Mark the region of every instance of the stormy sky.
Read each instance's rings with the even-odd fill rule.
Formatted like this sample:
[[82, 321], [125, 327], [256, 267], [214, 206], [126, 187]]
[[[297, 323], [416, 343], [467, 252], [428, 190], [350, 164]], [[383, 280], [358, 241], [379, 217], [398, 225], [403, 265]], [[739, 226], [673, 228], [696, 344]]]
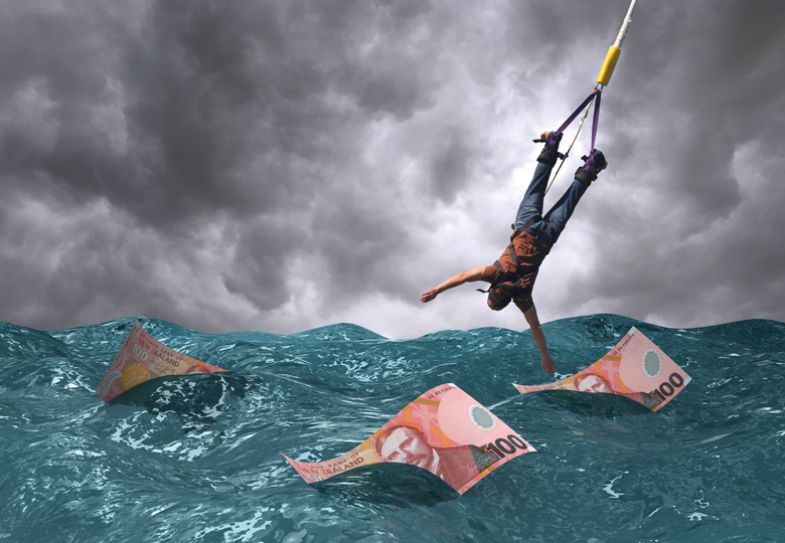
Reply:
[[[493, 262], [505, 247], [511, 222], [540, 150], [530, 139], [546, 128], [555, 128], [591, 89], [601, 63], [627, 9], [628, 0], [465, 0], [67, 1], [0, 1], [0, 320], [41, 329], [59, 329], [143, 314], [204, 331], [257, 330], [287, 333], [339, 322], [352, 322], [391, 337], [412, 337], [441, 329], [497, 326], [523, 330], [526, 321], [514, 307], [495, 314], [470, 284], [442, 294], [432, 304], [419, 304], [418, 295], [455, 272]], [[542, 321], [601, 312], [616, 313], [670, 327], [698, 326], [758, 317], [785, 320], [785, 80], [785, 4], [779, 0], [641, 0], [612, 82], [604, 93], [598, 144], [611, 164], [589, 190], [541, 270], [533, 295]], [[589, 141], [586, 129], [546, 202], [546, 210], [564, 190]]]

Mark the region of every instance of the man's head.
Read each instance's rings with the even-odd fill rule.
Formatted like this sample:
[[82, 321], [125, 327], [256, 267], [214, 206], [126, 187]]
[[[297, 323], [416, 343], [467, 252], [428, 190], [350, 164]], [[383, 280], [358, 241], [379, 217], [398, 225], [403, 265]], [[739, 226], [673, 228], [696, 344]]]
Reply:
[[487, 304], [490, 309], [497, 311], [502, 310], [510, 303], [512, 296], [508, 290], [500, 286], [493, 286], [488, 290]]

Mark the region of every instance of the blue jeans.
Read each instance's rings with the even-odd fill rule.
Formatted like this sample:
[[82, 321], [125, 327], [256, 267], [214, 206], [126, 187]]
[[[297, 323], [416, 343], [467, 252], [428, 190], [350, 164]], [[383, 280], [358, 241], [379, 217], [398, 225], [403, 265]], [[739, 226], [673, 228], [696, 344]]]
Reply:
[[587, 186], [575, 179], [561, 198], [557, 201], [546, 215], [542, 218], [542, 211], [545, 191], [550, 175], [552, 167], [538, 162], [531, 182], [521, 202], [516, 215], [515, 224], [516, 229], [530, 223], [527, 231], [533, 235], [538, 244], [549, 247], [555, 244], [583, 194], [586, 190]]

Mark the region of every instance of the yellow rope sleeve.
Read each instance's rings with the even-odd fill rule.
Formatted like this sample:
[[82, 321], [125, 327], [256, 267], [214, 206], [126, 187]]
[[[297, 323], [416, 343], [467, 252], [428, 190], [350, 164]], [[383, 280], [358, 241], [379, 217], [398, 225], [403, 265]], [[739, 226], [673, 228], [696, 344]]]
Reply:
[[610, 80], [620, 55], [621, 49], [615, 46], [611, 46], [609, 49], [603, 64], [597, 78], [597, 83], [606, 86]]

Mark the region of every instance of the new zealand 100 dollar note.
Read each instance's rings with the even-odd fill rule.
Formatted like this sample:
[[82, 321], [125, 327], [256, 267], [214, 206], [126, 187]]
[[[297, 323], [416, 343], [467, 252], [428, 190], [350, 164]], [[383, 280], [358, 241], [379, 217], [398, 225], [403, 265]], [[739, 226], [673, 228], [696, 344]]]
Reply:
[[512, 459], [535, 450], [530, 444], [486, 408], [454, 384], [443, 384], [426, 392], [410, 403], [372, 435], [353, 449], [333, 459], [314, 463], [299, 461], [283, 455], [308, 484], [327, 479], [356, 468], [387, 462], [409, 464], [428, 471], [441, 479], [460, 494], [464, 493], [492, 471]]
[[653, 411], [658, 411], [684, 389], [691, 380], [689, 375], [647, 337], [633, 326], [608, 353], [588, 367], [560, 381], [538, 385], [513, 385], [522, 394], [546, 390], [564, 390], [593, 393], [610, 393], [624, 396], [643, 405]]
[[109, 401], [137, 385], [158, 377], [202, 373], [225, 372], [225, 369], [208, 364], [173, 350], [159, 342], [145, 331], [137, 321], [113, 362], [97, 388], [97, 393], [102, 400]]

